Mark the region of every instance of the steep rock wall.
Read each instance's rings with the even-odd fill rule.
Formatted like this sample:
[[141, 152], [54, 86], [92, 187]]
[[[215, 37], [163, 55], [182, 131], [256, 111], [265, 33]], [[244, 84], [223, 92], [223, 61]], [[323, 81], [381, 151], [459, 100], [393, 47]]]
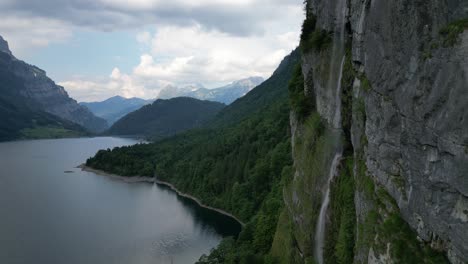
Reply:
[[404, 218], [424, 241], [437, 242], [444, 250], [448, 250], [449, 258], [454, 262], [468, 259], [468, 244], [466, 240], [468, 236], [468, 157], [466, 149], [468, 141], [468, 55], [468, 31], [462, 34], [460, 44], [456, 44], [452, 47], [443, 47], [439, 31], [450, 22], [461, 17], [468, 17], [467, 4], [460, 1], [372, 1], [368, 3], [353, 1], [350, 10], [351, 29], [357, 28], [363, 39], [356, 39], [353, 51], [353, 59], [360, 64], [372, 87], [365, 98], [366, 112], [366, 125], [365, 134], [368, 140], [366, 157], [366, 162], [369, 172], [391, 195], [397, 202]]
[[[355, 167], [354, 172], [358, 187], [355, 196], [355, 202], [358, 227], [365, 225], [371, 211], [387, 217], [394, 214], [403, 219], [416, 233], [419, 239], [438, 251], [444, 251], [451, 263], [465, 263], [468, 259], [468, 30], [461, 33], [458, 40], [448, 45], [446, 37], [439, 32], [450, 23], [468, 17], [468, 2], [460, 0], [440, 1], [417, 1], [349, 0], [347, 4], [347, 40], [350, 50], [348, 55], [353, 64], [352, 105], [350, 139], [354, 153]], [[323, 191], [324, 176], [314, 176], [304, 172], [303, 155], [296, 152], [296, 176], [290, 189], [286, 188], [285, 197], [292, 220], [297, 226], [296, 233], [303, 231], [314, 232], [313, 227], [315, 220], [306, 217], [316, 217], [317, 193]], [[305, 83], [304, 91], [315, 99], [316, 109], [323, 119], [330, 122], [336, 107], [334, 91], [327, 88], [331, 52], [329, 49], [303, 53], [302, 67]], [[391, 263], [396, 261], [391, 252], [393, 246], [390, 242], [380, 249], [362, 242], [365, 232], [358, 228], [354, 262]], [[340, 0], [310, 0], [307, 9], [316, 19], [316, 28], [333, 31], [337, 22], [336, 9]], [[310, 236], [301, 234], [297, 246], [306, 258], [311, 245]], [[302, 140], [304, 127], [297, 119], [291, 122], [294, 138]], [[361, 170], [372, 182], [371, 195], [366, 194], [359, 175]], [[305, 203], [313, 205], [312, 209], [300, 205]], [[374, 200], [373, 196], [380, 196], [379, 201]], [[373, 234], [372, 241], [380, 234]], [[330, 163], [329, 154], [325, 162]]]
[[51, 79], [47, 77], [46, 72], [37, 67], [26, 63], [15, 58], [10, 51], [7, 43], [4, 39], [0, 37], [0, 51], [9, 55], [7, 56], [2, 56], [2, 65], [5, 65], [7, 71], [14, 75], [22, 79], [25, 88], [18, 92], [26, 100], [33, 103], [37, 107], [44, 111], [81, 125], [89, 130], [93, 132], [101, 132], [107, 128], [107, 123], [104, 119], [94, 116], [86, 107], [79, 105], [76, 101], [69, 97], [64, 88], [55, 84]]

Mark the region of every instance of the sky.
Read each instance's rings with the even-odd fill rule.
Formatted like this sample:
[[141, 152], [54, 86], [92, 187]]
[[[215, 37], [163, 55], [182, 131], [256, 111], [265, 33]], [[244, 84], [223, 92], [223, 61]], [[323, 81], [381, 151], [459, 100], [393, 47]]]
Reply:
[[301, 0], [112, 0], [0, 0], [0, 34], [7, 40], [14, 55], [20, 59], [44, 69], [51, 78], [66, 89], [71, 96], [79, 101], [98, 101], [117, 95], [128, 97], [155, 98], [161, 89], [167, 86], [181, 86], [200, 84], [208, 88], [215, 88], [237, 80], [253, 76], [269, 77], [283, 58], [299, 44], [300, 25], [304, 17]]

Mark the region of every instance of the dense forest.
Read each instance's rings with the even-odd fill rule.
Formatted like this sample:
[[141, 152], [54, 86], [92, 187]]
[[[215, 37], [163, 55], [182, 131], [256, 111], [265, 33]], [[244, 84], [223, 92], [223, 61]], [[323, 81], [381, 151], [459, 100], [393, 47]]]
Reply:
[[299, 51], [294, 51], [290, 56], [286, 57], [278, 69], [271, 78], [218, 114], [210, 124], [202, 128], [181, 134], [159, 142], [99, 151], [96, 156], [87, 160], [87, 166], [122, 175], [131, 176], [139, 175], [150, 176], [156, 175], [158, 179], [170, 182], [183, 192], [191, 193], [200, 199], [203, 203], [229, 211], [246, 223], [245, 227], [237, 239], [232, 238], [224, 240], [221, 245], [208, 256], [202, 256], [200, 263], [236, 262], [243, 263], [262, 263], [272, 258], [268, 254], [272, 243], [279, 215], [283, 207], [282, 194], [283, 185], [292, 177], [292, 164], [289, 119], [288, 83], [299, 58]]
[[143, 136], [155, 140], [159, 140], [165, 137], [172, 136], [195, 127], [200, 127], [215, 116], [225, 105], [221, 103], [208, 101], [204, 101], [192, 98], [184, 97], [180, 97], [166, 100], [160, 98], [154, 102], [128, 114], [119, 120], [106, 132], [111, 135], [134, 135]]

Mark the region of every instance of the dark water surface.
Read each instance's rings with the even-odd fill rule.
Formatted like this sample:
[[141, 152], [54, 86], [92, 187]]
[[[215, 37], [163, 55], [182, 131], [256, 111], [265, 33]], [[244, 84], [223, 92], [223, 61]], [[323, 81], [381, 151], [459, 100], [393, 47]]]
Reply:
[[45, 263], [49, 264], [60, 263], [192, 263], [219, 243], [223, 236], [234, 235], [239, 231], [239, 225], [232, 219], [198, 206], [191, 201], [178, 196], [168, 189], [147, 183], [127, 183], [101, 176], [75, 168], [100, 149], [135, 144], [137, 140], [120, 138], [85, 138], [77, 139], [42, 140], [0, 143], [0, 263]]

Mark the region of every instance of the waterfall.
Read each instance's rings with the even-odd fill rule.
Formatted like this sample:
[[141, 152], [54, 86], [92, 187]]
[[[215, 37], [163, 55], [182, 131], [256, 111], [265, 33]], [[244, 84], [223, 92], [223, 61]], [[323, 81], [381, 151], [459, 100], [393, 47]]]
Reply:
[[339, 72], [338, 84], [337, 85], [335, 99], [335, 112], [333, 120], [333, 124], [334, 128], [340, 130], [341, 128], [341, 107], [342, 105], [341, 100], [342, 86], [342, 82], [343, 70], [346, 58], [345, 54], [343, 57], [341, 61]]
[[342, 89], [341, 85], [345, 60], [346, 59], [344, 50], [345, 40], [346, 5], [346, 0], [338, 0], [338, 3], [336, 7], [337, 22], [335, 26], [335, 35], [333, 48], [331, 58], [330, 73], [328, 83], [328, 91], [335, 91], [335, 110], [331, 122], [333, 129], [333, 133], [336, 138], [335, 141], [335, 152], [334, 157], [330, 166], [327, 183], [326, 184], [326, 191], [324, 195], [316, 227], [315, 238], [315, 256], [319, 264], [324, 264], [323, 250], [325, 243], [326, 217], [330, 199], [330, 185], [337, 172], [342, 156], [342, 147], [341, 138], [342, 134], [341, 125], [341, 105], [342, 107], [341, 96]]
[[315, 239], [315, 255], [319, 264], [323, 264], [323, 249], [325, 241], [325, 231], [326, 219], [327, 211], [330, 200], [330, 184], [333, 179], [336, 175], [342, 157], [341, 134], [341, 85], [342, 73], [345, 61], [345, 56], [343, 56], [341, 63], [340, 70], [336, 92], [335, 101], [336, 107], [335, 114], [333, 120], [333, 126], [336, 131], [334, 131], [336, 137], [335, 150], [335, 154], [329, 170], [328, 180], [326, 184], [326, 190], [321, 207], [319, 216], [316, 228]]
[[331, 181], [336, 174], [338, 166], [340, 162], [341, 158], [341, 152], [337, 152], [335, 155], [330, 168], [329, 174], [329, 178], [327, 184], [327, 188], [323, 202], [320, 211], [319, 218], [318, 218], [316, 234], [315, 238], [316, 242], [315, 247], [315, 253], [317, 260], [319, 264], [323, 264], [323, 251], [325, 239], [325, 235], [326, 213], [328, 206], [330, 198], [329, 196], [330, 190], [329, 186]]

